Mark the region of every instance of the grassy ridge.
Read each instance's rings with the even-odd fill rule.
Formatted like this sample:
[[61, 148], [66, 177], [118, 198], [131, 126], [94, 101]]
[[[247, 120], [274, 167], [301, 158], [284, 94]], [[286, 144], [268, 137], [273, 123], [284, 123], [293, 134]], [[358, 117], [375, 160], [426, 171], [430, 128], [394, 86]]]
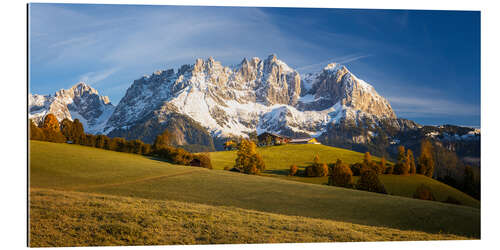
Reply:
[[[295, 164], [300, 167], [304, 167], [311, 164], [315, 155], [318, 155], [321, 161], [327, 163], [333, 163], [340, 159], [345, 163], [351, 164], [362, 161], [364, 154], [354, 151], [317, 144], [287, 144], [287, 145], [264, 147], [259, 147], [258, 151], [262, 156], [266, 164], [266, 169], [274, 173], [288, 173], [288, 170], [291, 164]], [[233, 167], [236, 157], [236, 151], [220, 151], [218, 152], [211, 152], [212, 162], [215, 169], [224, 169], [224, 167]], [[381, 159], [377, 157], [372, 157], [373, 161], [378, 161]]]
[[222, 206], [218, 207], [184, 202], [151, 200], [85, 193], [33, 188], [30, 193], [30, 207], [30, 247], [71, 246], [128, 245], [197, 244], [230, 243], [258, 243], [360, 241], [409, 240], [456, 240], [467, 238], [446, 234], [432, 234], [414, 231], [403, 231], [389, 228], [370, 226], [293, 216], [282, 215]]
[[[419, 185], [423, 184], [430, 188], [437, 201], [445, 201], [449, 196], [453, 197], [459, 201], [464, 205], [477, 208], [480, 208], [480, 202], [474, 198], [452, 187], [431, 178], [421, 175], [410, 175], [406, 176], [396, 175], [379, 175], [379, 178], [384, 185], [389, 194], [394, 195], [412, 198], [415, 191]], [[328, 182], [328, 177], [300, 177], [296, 176], [272, 175], [272, 177], [306, 183], [326, 185]], [[353, 179], [355, 183], [360, 178], [354, 175]]]
[[[350, 164], [363, 161], [364, 154], [344, 149], [320, 145], [307, 145], [309, 144], [293, 145], [290, 144], [281, 146], [265, 147], [258, 148], [259, 153], [262, 155], [268, 170], [264, 174], [283, 179], [315, 184], [324, 184], [328, 183], [328, 177], [303, 177], [287, 176], [289, 168], [291, 164], [297, 164], [302, 170], [306, 166], [311, 164], [315, 154], [319, 155], [321, 161], [327, 163], [334, 163], [338, 159], [342, 159], [343, 162]], [[480, 207], [480, 202], [472, 197], [456, 189], [431, 178], [420, 175], [405, 176], [395, 175], [381, 175], [380, 179], [390, 194], [412, 198], [417, 187], [422, 184], [429, 186], [438, 201], [445, 201], [450, 196], [458, 200], [465, 205], [478, 208]], [[224, 169], [224, 167], [233, 167], [236, 156], [236, 151], [210, 152], [214, 169]], [[379, 161], [381, 158], [371, 157], [375, 161]], [[354, 177], [355, 182], [358, 177]]]
[[199, 168], [173, 165], [138, 155], [128, 154], [81, 146], [32, 141], [30, 151], [30, 184], [32, 188], [46, 188], [66, 191], [70, 190], [84, 192], [155, 200], [174, 201], [239, 208], [292, 216], [300, 216], [368, 226], [387, 227], [400, 230], [421, 231], [429, 233], [447, 233], [479, 238], [480, 220], [478, 209], [435, 202], [431, 202], [320, 185], [309, 184], [258, 176], [251, 176], [225, 171], [209, 170]]

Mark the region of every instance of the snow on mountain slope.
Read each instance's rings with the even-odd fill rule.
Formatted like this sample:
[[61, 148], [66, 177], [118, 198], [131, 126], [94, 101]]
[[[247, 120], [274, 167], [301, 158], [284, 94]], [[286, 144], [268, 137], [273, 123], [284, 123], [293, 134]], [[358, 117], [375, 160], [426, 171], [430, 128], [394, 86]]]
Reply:
[[344, 119], [360, 119], [360, 117], [381, 118], [397, 118], [388, 102], [376, 92], [372, 86], [354, 76], [342, 65], [330, 64], [316, 73], [307, 75], [303, 78], [293, 69], [273, 55], [263, 60], [255, 57], [249, 60], [245, 59], [238, 65], [231, 67], [225, 67], [211, 57], [206, 60], [198, 59], [191, 65], [183, 65], [176, 72], [172, 69], [157, 72], [134, 81], [108, 120], [103, 131], [107, 133], [117, 129], [125, 129], [154, 116], [160, 121], [170, 113], [178, 113], [186, 115], [206, 128], [215, 137], [242, 136], [254, 131], [261, 132], [267, 131], [291, 135], [304, 135], [317, 136], [324, 131], [329, 123], [334, 123]]
[[34, 94], [29, 94], [28, 103], [29, 118], [38, 124], [42, 122], [46, 114], [51, 113], [60, 121], [66, 118], [71, 120], [78, 119], [83, 125], [86, 132], [93, 133], [102, 133], [104, 126], [114, 111], [115, 107], [110, 102], [107, 96], [100, 96], [98, 92], [87, 84], [81, 82], [66, 90], [63, 89], [56, 92], [54, 96], [48, 95], [47, 96]]

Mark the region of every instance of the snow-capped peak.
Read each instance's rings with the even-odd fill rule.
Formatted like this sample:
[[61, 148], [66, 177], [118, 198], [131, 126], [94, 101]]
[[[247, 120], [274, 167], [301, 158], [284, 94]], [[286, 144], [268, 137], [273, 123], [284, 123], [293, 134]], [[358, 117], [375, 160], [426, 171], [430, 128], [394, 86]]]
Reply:
[[328, 71], [337, 71], [344, 67], [344, 66], [334, 62], [333, 62], [331, 63], [330, 63], [323, 68], [323, 70]]
[[300, 134], [317, 135], [323, 131], [329, 123], [340, 121], [343, 117], [349, 116], [355, 119], [367, 115], [372, 117], [395, 118], [394, 113], [386, 100], [378, 95], [371, 86], [350, 73], [345, 66], [333, 62], [318, 70], [318, 72], [301, 77], [298, 72], [272, 54], [264, 60], [254, 56], [251, 60], [243, 58], [240, 64], [230, 67], [224, 66], [212, 57], [205, 59], [197, 58], [193, 64], [181, 66], [177, 71], [173, 69], [156, 72], [149, 76], [136, 80], [129, 89], [106, 124], [105, 132], [117, 129], [126, 129], [145, 120], [154, 118], [161, 122], [167, 122], [164, 118], [170, 113], [179, 113], [189, 117], [207, 129], [213, 136], [244, 136], [248, 133], [256, 130], [278, 132], [288, 134]]
[[110, 102], [108, 96], [100, 96], [97, 90], [84, 82], [80, 82], [68, 89], [62, 89], [56, 92], [53, 97], [49, 96], [35, 95], [29, 95], [29, 118], [33, 119], [36, 123], [40, 123], [47, 113], [53, 113], [59, 121], [66, 118], [71, 120], [78, 119], [82, 122], [86, 131], [90, 133], [102, 133], [103, 126], [107, 121], [109, 117], [114, 111], [114, 107]]

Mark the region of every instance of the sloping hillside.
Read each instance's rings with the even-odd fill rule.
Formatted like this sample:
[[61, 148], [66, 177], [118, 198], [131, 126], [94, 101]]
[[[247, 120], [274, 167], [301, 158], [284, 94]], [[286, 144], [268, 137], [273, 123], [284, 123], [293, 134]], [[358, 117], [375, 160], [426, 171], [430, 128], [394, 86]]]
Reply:
[[[301, 169], [311, 164], [315, 155], [319, 156], [321, 162], [329, 163], [333, 163], [340, 159], [345, 163], [350, 164], [363, 161], [364, 154], [349, 150], [322, 145], [311, 145], [307, 144], [299, 145], [287, 144], [289, 145], [266, 147], [259, 147], [258, 152], [262, 155], [266, 165], [266, 170], [263, 175], [275, 177], [282, 179], [315, 184], [324, 184], [328, 183], [328, 177], [309, 177], [287, 176], [291, 164], [296, 164]], [[472, 197], [456, 189], [438, 181], [428, 177], [420, 175], [401, 176], [399, 175], [380, 175], [380, 179], [386, 188], [389, 194], [408, 197], [412, 197], [417, 187], [422, 184], [430, 187], [434, 195], [438, 201], [445, 201], [448, 197], [452, 197], [465, 205], [480, 208], [480, 202]], [[221, 151], [210, 153], [212, 158], [212, 162], [215, 169], [222, 169], [233, 166], [236, 158], [236, 151]], [[380, 158], [371, 156], [373, 161], [380, 161]], [[354, 177], [355, 182], [358, 177]]]
[[[401, 230], [418, 231], [434, 234], [443, 233], [473, 237], [479, 237], [480, 223], [479, 209], [436, 202], [431, 202], [327, 186], [303, 183], [258, 176], [252, 176], [230, 172], [172, 165], [164, 162], [137, 155], [109, 151], [82, 146], [31, 141], [30, 146], [30, 187], [36, 189], [52, 189], [62, 191], [75, 191], [98, 194], [137, 198], [160, 201], [174, 201], [236, 208], [290, 216], [299, 216], [331, 221], [337, 223], [350, 223], [367, 226], [384, 227]], [[46, 206], [56, 206], [53, 201], [42, 204], [30, 203], [31, 209]], [[97, 204], [96, 211], [101, 211]], [[436, 234], [436, 239], [442, 237]], [[352, 229], [351, 234], [357, 233]], [[412, 239], [424, 239], [416, 237]]]
[[334, 242], [357, 241], [439, 240], [459, 240], [468, 238], [447, 234], [433, 234], [415, 231], [405, 231], [383, 227], [370, 226], [319, 219], [268, 213], [231, 207], [215, 206], [173, 201], [163, 201], [66, 191], [59, 191], [44, 189], [33, 189], [30, 194], [31, 201], [30, 246], [35, 247], [63, 246], [138, 245], [245, 243], [259, 243]]
[[[263, 156], [267, 170], [276, 170], [272, 172], [286, 171], [287, 172], [291, 164], [295, 164], [298, 166], [306, 166], [311, 164], [315, 155], [319, 156], [321, 162], [329, 163], [333, 163], [340, 159], [344, 162], [349, 164], [363, 161], [364, 154], [346, 149], [338, 148], [317, 144], [287, 144], [279, 146], [259, 147], [258, 152]], [[211, 152], [212, 162], [215, 169], [224, 169], [224, 167], [233, 167], [236, 157], [236, 151], [219, 151], [217, 152]], [[373, 161], [378, 161], [381, 159], [377, 157], [372, 157]]]

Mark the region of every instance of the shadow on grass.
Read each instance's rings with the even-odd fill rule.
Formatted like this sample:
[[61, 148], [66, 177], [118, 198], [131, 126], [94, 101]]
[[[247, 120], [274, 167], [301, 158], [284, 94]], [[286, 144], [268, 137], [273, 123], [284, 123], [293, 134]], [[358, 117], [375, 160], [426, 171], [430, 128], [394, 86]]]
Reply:
[[171, 162], [170, 162], [167, 160], [166, 159], [155, 156], [144, 156], [145, 158], [156, 161], [167, 163], [174, 165], [178, 165], [180, 164], [175, 164]]
[[264, 176], [272, 177], [286, 180], [299, 182], [306, 183], [322, 185], [328, 185], [328, 180], [324, 181], [325, 177], [311, 177], [305, 176], [304, 170], [300, 170], [301, 167], [299, 167], [299, 172], [298, 174], [293, 176], [289, 176], [289, 171], [285, 169], [277, 170], [267, 170], [263, 172]]
[[[267, 170], [263, 171], [263, 173], [268, 174], [284, 176], [288, 176], [290, 172], [289, 173], [289, 169], [270, 169], [272, 170]], [[304, 177], [308, 178], [305, 175], [305, 170], [308, 165], [310, 164], [303, 166], [296, 166], [298, 167], [298, 171], [296, 175], [294, 176], [300, 177]], [[312, 162], [311, 163], [312, 165]]]
[[265, 170], [264, 173], [269, 174], [277, 175], [288, 176], [289, 172], [289, 170], [285, 169], [275, 169], [273, 170]]
[[187, 167], [193, 167], [197, 168], [206, 169], [212, 170], [212, 168], [208, 168], [203, 166], [198, 165], [194, 165], [192, 162], [188, 165], [185, 165], [177, 163], [173, 163], [169, 161], [166, 159], [160, 157], [154, 156], [143, 156], [146, 158], [150, 160], [166, 163], [176, 166]]

